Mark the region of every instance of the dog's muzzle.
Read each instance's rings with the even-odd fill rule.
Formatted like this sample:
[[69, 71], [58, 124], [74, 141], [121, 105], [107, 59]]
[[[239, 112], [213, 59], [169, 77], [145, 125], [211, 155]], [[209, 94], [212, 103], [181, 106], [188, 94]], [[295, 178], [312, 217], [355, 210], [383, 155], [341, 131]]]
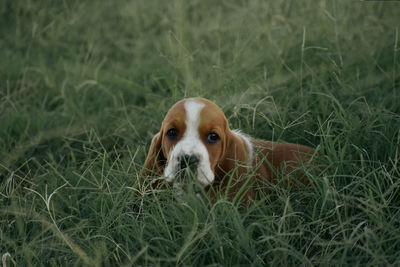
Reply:
[[197, 168], [199, 162], [199, 158], [198, 157], [193, 155], [189, 155], [185, 154], [180, 157], [180, 168], [182, 169], [189, 168], [193, 170]]
[[185, 179], [188, 178], [189, 174], [196, 174], [198, 166], [199, 160], [198, 156], [183, 154], [185, 155], [180, 156], [179, 160], [180, 164], [180, 169], [179, 171], [180, 175], [179, 175], [181, 179]]

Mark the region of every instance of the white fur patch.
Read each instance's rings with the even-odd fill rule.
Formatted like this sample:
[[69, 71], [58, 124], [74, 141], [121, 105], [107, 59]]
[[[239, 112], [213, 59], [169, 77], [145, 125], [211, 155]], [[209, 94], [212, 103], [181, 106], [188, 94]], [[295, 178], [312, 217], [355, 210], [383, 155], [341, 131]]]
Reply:
[[208, 153], [207, 149], [201, 140], [199, 135], [198, 128], [200, 121], [200, 111], [204, 108], [205, 104], [194, 99], [188, 99], [184, 104], [186, 112], [186, 130], [182, 138], [175, 146], [170, 153], [164, 173], [167, 181], [172, 182], [177, 178], [177, 174], [180, 170], [180, 157], [184, 155], [195, 156], [199, 159], [198, 167], [196, 173], [197, 178], [201, 185], [206, 186], [210, 184], [214, 181], [214, 173], [212, 172]]

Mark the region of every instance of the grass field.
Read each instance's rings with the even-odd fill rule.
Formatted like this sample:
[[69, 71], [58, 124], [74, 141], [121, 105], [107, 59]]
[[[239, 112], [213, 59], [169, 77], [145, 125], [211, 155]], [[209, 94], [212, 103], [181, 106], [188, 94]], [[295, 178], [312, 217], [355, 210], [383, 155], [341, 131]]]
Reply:
[[[98, 1], [2, 0], [0, 7], [0, 253], [6, 266], [95, 266], [168, 265], [257, 266], [263, 265], [294, 266], [357, 266], [400, 265], [400, 19], [400, 2], [335, 0], [250, 1], [174, 0]], [[307, 175], [311, 186], [294, 190], [283, 182], [268, 186], [271, 192], [248, 208], [238, 208], [238, 203], [226, 201], [222, 195], [214, 205], [189, 194], [184, 202], [176, 198], [170, 189], [139, 195], [134, 189], [152, 137], [159, 129], [163, 117], [171, 105], [182, 97], [202, 96], [213, 100], [225, 111], [231, 126], [259, 138], [300, 143], [317, 148], [321, 152], [320, 172]]]

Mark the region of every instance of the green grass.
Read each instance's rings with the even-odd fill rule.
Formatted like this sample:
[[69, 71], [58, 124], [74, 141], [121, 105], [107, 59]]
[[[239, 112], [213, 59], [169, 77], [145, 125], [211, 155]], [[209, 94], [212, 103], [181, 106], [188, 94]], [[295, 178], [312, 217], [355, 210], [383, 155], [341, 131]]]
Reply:
[[[0, 253], [7, 266], [50, 265], [54, 266], [161, 265], [221, 265], [225, 266], [272, 265], [348, 265], [400, 265], [400, 83], [399, 2], [323, 1], [244, 1], [178, 0], [98, 1], [2, 0], [0, 7]], [[193, 96], [203, 96], [215, 101], [225, 111], [231, 126], [259, 138], [300, 143], [317, 148], [321, 153], [320, 172], [308, 175], [311, 186], [292, 191], [284, 182], [268, 186], [271, 192], [248, 208], [238, 208], [238, 204], [225, 201], [222, 195], [213, 206], [189, 193], [184, 201], [175, 197], [170, 189], [139, 195], [134, 190], [152, 135], [156, 133], [168, 108], [179, 99]]]

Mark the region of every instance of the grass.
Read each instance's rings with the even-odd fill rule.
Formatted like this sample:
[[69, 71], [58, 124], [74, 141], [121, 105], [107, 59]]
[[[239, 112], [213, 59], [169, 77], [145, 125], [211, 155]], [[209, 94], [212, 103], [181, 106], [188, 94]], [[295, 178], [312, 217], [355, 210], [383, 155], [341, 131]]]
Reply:
[[[5, 0], [0, 3], [0, 253], [6, 266], [44, 265], [48, 266], [167, 265], [308, 265], [400, 265], [400, 112], [399, 19], [400, 3], [379, 1], [213, 1], [209, 0], [179, 1], [93, 1]], [[225, 110], [231, 126], [259, 138], [300, 143], [315, 147], [321, 152], [321, 172], [307, 175], [311, 186], [293, 191], [283, 182], [268, 186], [271, 192], [248, 208], [238, 208], [238, 203], [226, 202], [223, 195], [212, 205], [189, 194], [184, 201], [176, 198], [170, 189], [139, 195], [134, 190], [152, 135], [156, 133], [168, 108], [180, 98], [200, 95], [213, 100]]]

